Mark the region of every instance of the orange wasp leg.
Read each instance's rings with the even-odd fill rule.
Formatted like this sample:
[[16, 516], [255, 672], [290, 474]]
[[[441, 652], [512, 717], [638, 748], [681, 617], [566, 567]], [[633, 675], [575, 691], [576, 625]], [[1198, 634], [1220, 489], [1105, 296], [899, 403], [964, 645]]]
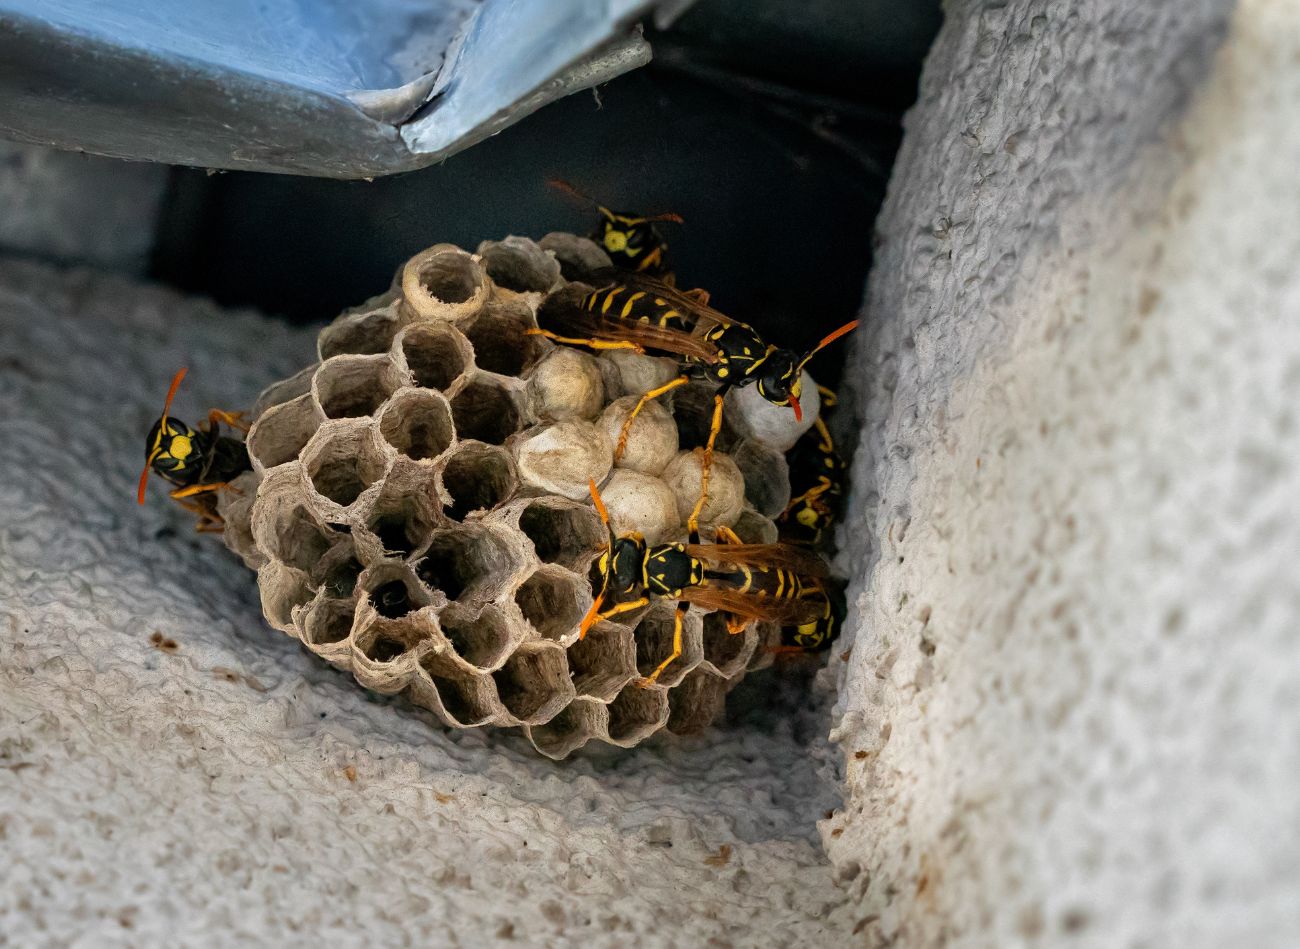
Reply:
[[[741, 633], [753, 622], [751, 618], [731, 613], [726, 615], [726, 623], [729, 634], [735, 635]], [[715, 542], [724, 544], [737, 545], [743, 544], [742, 539], [728, 526], [719, 526], [715, 532]]]
[[686, 601], [679, 601], [674, 614], [674, 631], [672, 652], [666, 659], [662, 661], [650, 675], [640, 680], [639, 684], [643, 689], [656, 683], [658, 678], [666, 668], [680, 656], [682, 652], [683, 618], [690, 606]]
[[701, 493], [692, 511], [687, 523], [688, 529], [692, 533], [698, 531], [698, 523], [700, 514], [707, 499], [711, 465], [715, 442], [720, 431], [722, 422], [724, 399], [723, 394], [719, 393], [714, 396], [714, 410], [711, 422], [709, 436], [704, 451], [701, 474]]
[[646, 403], [689, 382], [688, 377], [683, 375], [643, 394], [638, 402], [622, 425], [614, 454], [614, 462], [618, 461], [624, 453], [632, 424]]
[[212, 409], [208, 417], [209, 427], [215, 426], [218, 422], [224, 423], [230, 427], [247, 433], [250, 429], [249, 425], [243, 421], [245, 413], [237, 412], [232, 413], [217, 409]]
[[630, 341], [610, 341], [587, 338], [574, 338], [561, 336], [550, 331], [538, 328], [529, 328], [524, 334], [542, 336], [555, 342], [569, 345], [585, 347], [597, 350], [631, 350], [644, 355], [644, 347]]

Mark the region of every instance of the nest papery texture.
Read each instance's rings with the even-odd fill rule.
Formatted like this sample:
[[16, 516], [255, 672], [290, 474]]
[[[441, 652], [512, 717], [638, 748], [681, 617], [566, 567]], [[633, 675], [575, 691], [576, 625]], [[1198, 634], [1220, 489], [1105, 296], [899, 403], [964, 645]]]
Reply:
[[[520, 726], [540, 753], [561, 759], [593, 738], [629, 748], [663, 728], [685, 734], [707, 727], [747, 668], [771, 661], [761, 644], [774, 640], [775, 629], [757, 625], [732, 636], [721, 619], [692, 608], [686, 619], [683, 654], [648, 688], [639, 681], [671, 653], [674, 603], [664, 602], [598, 624], [579, 642], [578, 625], [593, 601], [591, 564], [605, 547], [606, 533], [588, 497], [588, 480], [603, 486], [616, 531], [639, 530], [653, 543], [685, 538], [684, 521], [698, 488], [698, 451], [708, 392], [690, 390], [653, 404], [637, 421], [620, 462], [613, 462], [616, 433], [634, 398], [674, 374], [674, 361], [622, 353], [604, 358], [530, 334], [539, 304], [551, 293], [581, 294], [587, 287], [562, 278], [602, 264], [598, 247], [572, 235], [547, 235], [549, 251], [522, 237], [482, 243], [473, 254], [449, 244], [436, 245], [405, 264], [390, 291], [337, 318], [319, 334], [318, 363], [263, 391], [247, 442], [254, 467], [222, 501], [227, 543], [256, 571], [266, 621], [376, 692], [405, 695], [452, 727]], [[704, 528], [726, 525], [752, 543], [775, 537], [771, 518], [789, 497], [788, 476], [780, 453], [726, 434], [721, 444], [747, 463], [742, 470], [725, 452], [717, 454]]]

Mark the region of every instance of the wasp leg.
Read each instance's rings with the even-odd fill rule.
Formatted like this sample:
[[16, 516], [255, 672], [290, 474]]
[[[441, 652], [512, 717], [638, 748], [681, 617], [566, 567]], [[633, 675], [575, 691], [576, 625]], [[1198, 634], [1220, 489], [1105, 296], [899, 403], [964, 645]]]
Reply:
[[801, 504], [814, 501], [832, 487], [832, 482], [828, 479], [822, 478], [820, 483], [797, 497], [793, 498], [784, 510], [782, 515], [787, 514]]
[[753, 621], [753, 617], [745, 617], [735, 614], [728, 614], [726, 618], [727, 629], [729, 634], [734, 635], [742, 633]]
[[693, 300], [701, 305], [708, 305], [710, 298], [710, 294], [707, 290], [700, 288], [693, 289], [682, 291], [683, 295]]
[[662, 661], [650, 675], [640, 680], [638, 684], [643, 688], [653, 685], [664, 670], [682, 654], [683, 619], [690, 605], [685, 601], [679, 601], [674, 614], [674, 631], [672, 652], [666, 659]]
[[206, 532], [219, 533], [224, 532], [224, 520], [217, 514], [205, 508], [199, 503], [178, 498], [173, 494], [181, 508], [198, 516], [199, 520], [195, 523], [195, 531], [202, 533]]
[[693, 532], [698, 530], [698, 522], [700, 514], [707, 499], [711, 465], [714, 447], [717, 437], [721, 429], [725, 391], [721, 390], [714, 396], [714, 409], [710, 427], [710, 432], [704, 451], [701, 474], [701, 492], [688, 520], [688, 530]]
[[743, 540], [729, 527], [725, 526], [719, 526], [715, 532], [715, 541], [726, 544], [737, 545], [743, 544]]
[[176, 500], [194, 496], [203, 493], [224, 489], [228, 489], [236, 493], [241, 493], [228, 482], [213, 482], [215, 483], [200, 484], [174, 490], [169, 492], [169, 496]]
[[249, 425], [243, 421], [245, 412], [236, 412], [232, 413], [217, 409], [211, 409], [208, 418], [210, 429], [223, 422], [230, 427], [247, 433], [250, 429]]
[[614, 616], [633, 611], [647, 605], [649, 601], [648, 597], [643, 596], [638, 599], [617, 605], [599, 614], [601, 619], [608, 619]]
[[622, 425], [614, 454], [614, 462], [618, 461], [625, 450], [631, 427], [635, 419], [646, 403], [668, 392], [685, 384], [689, 381], [688, 376], [682, 375], [662, 385], [643, 394], [638, 402]]
[[[725, 617], [728, 632], [733, 635], [743, 632], [753, 621], [753, 617], [746, 617], [729, 612]], [[730, 528], [726, 526], [718, 526], [715, 532], [715, 543], [738, 545], [743, 544], [743, 540]]]
[[580, 346], [598, 350], [629, 349], [643, 355], [645, 351], [642, 346], [630, 341], [610, 341], [587, 338], [574, 338], [561, 336], [550, 331], [538, 328], [531, 328], [525, 331], [525, 335], [539, 335], [558, 343], [575, 346]]

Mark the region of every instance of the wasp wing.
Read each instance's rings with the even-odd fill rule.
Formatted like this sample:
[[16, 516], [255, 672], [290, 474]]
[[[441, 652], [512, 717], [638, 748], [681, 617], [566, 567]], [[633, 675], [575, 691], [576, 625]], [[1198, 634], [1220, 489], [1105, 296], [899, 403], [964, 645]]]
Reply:
[[665, 301], [681, 312], [690, 314], [695, 325], [695, 332], [700, 333], [715, 325], [747, 325], [708, 305], [694, 292], [684, 291], [657, 278], [643, 273], [629, 273], [604, 270], [591, 277], [593, 285], [607, 287], [617, 283], [625, 286], [634, 291], [641, 291]]
[[717, 349], [692, 333], [630, 320], [623, 320], [584, 308], [576, 301], [548, 300], [539, 311], [538, 319], [540, 327], [570, 339], [588, 339], [610, 342], [629, 342], [649, 350], [686, 357], [710, 364], [717, 360]]
[[689, 555], [700, 559], [724, 563], [741, 564], [752, 567], [768, 567], [785, 569], [804, 577], [826, 577], [829, 571], [823, 559], [810, 551], [788, 544], [699, 544], [686, 546], [685, 550]]
[[787, 625], [798, 624], [814, 620], [824, 612], [824, 598], [815, 596], [785, 599], [705, 586], [688, 588], [682, 591], [681, 599], [706, 609], [717, 610], [760, 621], [769, 621]]

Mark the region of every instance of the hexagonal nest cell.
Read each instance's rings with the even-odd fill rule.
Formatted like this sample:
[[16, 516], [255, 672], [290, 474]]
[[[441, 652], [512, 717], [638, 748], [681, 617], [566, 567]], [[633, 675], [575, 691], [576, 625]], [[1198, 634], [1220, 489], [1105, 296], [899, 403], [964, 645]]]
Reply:
[[[595, 246], [571, 235], [547, 235], [544, 248], [522, 237], [483, 243], [475, 255], [445, 244], [428, 249], [403, 267], [394, 289], [339, 317], [319, 335], [319, 363], [265, 390], [250, 436], [249, 503], [231, 506], [227, 542], [253, 546], [242, 555], [256, 567], [267, 620], [370, 688], [405, 695], [452, 727], [517, 726], [544, 755], [562, 759], [593, 739], [627, 748], [662, 730], [697, 731], [715, 718], [730, 687], [763, 657], [755, 630], [732, 636], [723, 620], [692, 607], [685, 616], [683, 653], [650, 688], [642, 680], [672, 649], [673, 602], [599, 622], [580, 642], [577, 627], [594, 597], [592, 566], [608, 537], [585, 492], [580, 453], [539, 450], [529, 439], [556, 418], [570, 419], [567, 430], [601, 439], [599, 480], [640, 478], [651, 491], [611, 491], [615, 522], [652, 524], [667, 539], [685, 539], [667, 480], [630, 468], [608, 468], [609, 438], [595, 422], [637, 374], [626, 356], [617, 367], [587, 358], [566, 361], [604, 386], [564, 385], [551, 377], [531, 383], [554, 344], [529, 333], [548, 294], [581, 292], [560, 276], [608, 266]], [[730, 524], [747, 539], [776, 536], [769, 515], [781, 500], [781, 486], [763, 483]], [[661, 403], [687, 435], [683, 448], [699, 438], [703, 403], [695, 392]], [[753, 449], [745, 456], [750, 473], [768, 469], [769, 453]], [[521, 477], [520, 446], [527, 446], [528, 478]], [[548, 484], [574, 489], [562, 498]]]

